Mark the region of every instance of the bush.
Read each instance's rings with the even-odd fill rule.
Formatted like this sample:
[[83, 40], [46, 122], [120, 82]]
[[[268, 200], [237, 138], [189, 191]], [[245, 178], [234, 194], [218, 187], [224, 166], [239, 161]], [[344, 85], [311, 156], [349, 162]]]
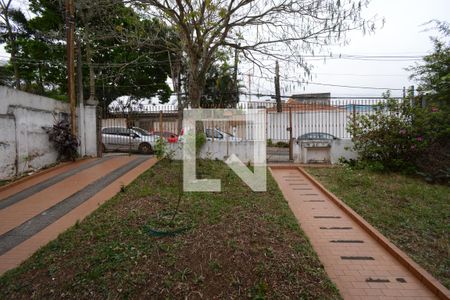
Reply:
[[166, 156], [167, 148], [167, 143], [165, 139], [161, 137], [159, 137], [156, 142], [154, 148], [154, 152], [157, 158], [160, 159], [164, 158]]
[[45, 129], [49, 137], [49, 141], [53, 143], [54, 146], [58, 153], [58, 160], [75, 160], [78, 156], [78, 148], [79, 144], [76, 136], [71, 133], [70, 125], [68, 120], [62, 119], [64, 120], [56, 121], [55, 123], [51, 128]]
[[450, 131], [450, 117], [449, 110], [441, 109], [430, 105], [423, 108], [417, 104], [413, 104], [408, 100], [400, 101], [392, 99], [387, 94], [386, 101], [375, 106], [373, 115], [357, 115], [349, 124], [349, 132], [353, 135], [354, 149], [359, 155], [359, 160], [358, 164], [379, 170], [401, 171], [407, 173], [417, 173], [432, 181], [447, 181], [450, 167], [449, 143]]

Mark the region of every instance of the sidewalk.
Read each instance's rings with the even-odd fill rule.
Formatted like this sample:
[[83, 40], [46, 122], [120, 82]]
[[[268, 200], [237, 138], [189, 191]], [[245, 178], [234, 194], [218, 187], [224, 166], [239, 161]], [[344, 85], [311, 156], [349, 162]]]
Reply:
[[156, 159], [149, 156], [138, 156], [119, 155], [106, 157], [99, 159], [90, 159], [69, 164], [29, 178], [0, 190], [0, 274], [17, 266], [41, 247], [58, 236], [62, 232], [93, 212], [96, 208], [119, 192], [122, 186], [127, 185], [156, 162]]
[[333, 197], [297, 168], [285, 166], [278, 167], [272, 166], [271, 171], [291, 209], [313, 246], [330, 277], [339, 289], [344, 299], [439, 299], [448, 299], [448, 291], [425, 271], [413, 262], [395, 246], [389, 247], [390, 243], [379, 233], [354, 212], [349, 213], [337, 198]]

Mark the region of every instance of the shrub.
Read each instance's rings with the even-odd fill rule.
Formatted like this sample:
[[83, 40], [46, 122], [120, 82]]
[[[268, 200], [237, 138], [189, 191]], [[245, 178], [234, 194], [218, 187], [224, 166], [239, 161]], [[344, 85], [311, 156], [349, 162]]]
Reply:
[[450, 115], [448, 110], [430, 106], [422, 107], [407, 100], [401, 101], [390, 99], [387, 94], [386, 101], [375, 106], [373, 114], [369, 115], [356, 115], [349, 124], [349, 132], [353, 135], [354, 149], [359, 155], [359, 165], [367, 166], [379, 170], [401, 171], [408, 173], [415, 172], [433, 181], [443, 181], [448, 180], [450, 165], [450, 155], [448, 150], [450, 145]]
[[54, 146], [58, 153], [58, 160], [75, 160], [78, 156], [78, 148], [79, 144], [76, 136], [72, 134], [70, 125], [68, 120], [63, 119], [59, 121], [55, 121], [55, 123], [52, 127], [45, 129], [49, 137], [49, 141], [53, 143]]
[[159, 137], [156, 142], [154, 148], [154, 152], [157, 158], [160, 159], [164, 158], [166, 154], [167, 150], [167, 143], [165, 139], [161, 137]]

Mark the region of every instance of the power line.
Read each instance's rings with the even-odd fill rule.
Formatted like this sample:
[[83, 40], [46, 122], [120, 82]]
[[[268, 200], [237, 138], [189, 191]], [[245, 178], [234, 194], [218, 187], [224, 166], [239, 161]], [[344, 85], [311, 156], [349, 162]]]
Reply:
[[409, 76], [406, 74], [365, 74], [347, 73], [319, 73], [313, 72], [313, 75], [338, 76], [347, 76], [366, 77], [402, 77]]
[[[381, 90], [396, 90], [400, 91], [404, 89], [393, 88], [383, 87], [362, 86], [345, 85], [333, 84], [314, 82], [310, 82], [302, 80], [294, 80], [283, 78], [285, 79], [281, 79], [284, 81], [301, 84], [307, 84], [325, 86], [339, 87], [346, 88], [364, 89]], [[273, 80], [273, 78], [263, 76], [253, 75], [252, 76], [269, 80]]]

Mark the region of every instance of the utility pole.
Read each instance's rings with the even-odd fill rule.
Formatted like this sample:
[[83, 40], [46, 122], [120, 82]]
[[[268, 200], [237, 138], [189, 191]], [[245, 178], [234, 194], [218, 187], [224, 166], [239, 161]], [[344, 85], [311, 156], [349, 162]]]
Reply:
[[250, 72], [246, 75], [248, 75], [248, 85], [249, 83], [248, 92], [249, 90], [248, 97], [248, 102], [251, 102], [251, 78], [252, 74]]
[[74, 8], [74, 4], [73, 0], [65, 0], [66, 24], [66, 33], [67, 35], [66, 40], [67, 46], [67, 66], [68, 88], [68, 92], [70, 107], [70, 117], [71, 131], [73, 135], [76, 135], [76, 107], [75, 84], [74, 56], [74, 35], [75, 27]]
[[[78, 39], [76, 44], [77, 48], [77, 54], [76, 52], [77, 57], [76, 64], [77, 92], [76, 93], [79, 106], [78, 125], [78, 130], [81, 141], [79, 147], [79, 153], [82, 157], [86, 154], [85, 143], [85, 134], [86, 130], [85, 125], [85, 117], [84, 102], [83, 85], [82, 62], [81, 41], [82, 40]], [[101, 147], [101, 142], [100, 145]]]
[[275, 72], [275, 95], [277, 107], [277, 111], [278, 113], [282, 112], [281, 98], [280, 89], [280, 82], [279, 69], [279, 65], [278, 61], [276, 61]]
[[80, 104], [84, 104], [83, 84], [82, 64], [82, 63], [81, 40], [79, 38], [77, 41], [77, 65], [76, 63], [77, 71], [77, 95], [78, 103]]
[[234, 82], [236, 90], [236, 96], [235, 94], [236, 100], [235, 98], [237, 104], [239, 101], [239, 89], [237, 77], [238, 73], [238, 50], [239, 49], [235, 48], [234, 66]]

